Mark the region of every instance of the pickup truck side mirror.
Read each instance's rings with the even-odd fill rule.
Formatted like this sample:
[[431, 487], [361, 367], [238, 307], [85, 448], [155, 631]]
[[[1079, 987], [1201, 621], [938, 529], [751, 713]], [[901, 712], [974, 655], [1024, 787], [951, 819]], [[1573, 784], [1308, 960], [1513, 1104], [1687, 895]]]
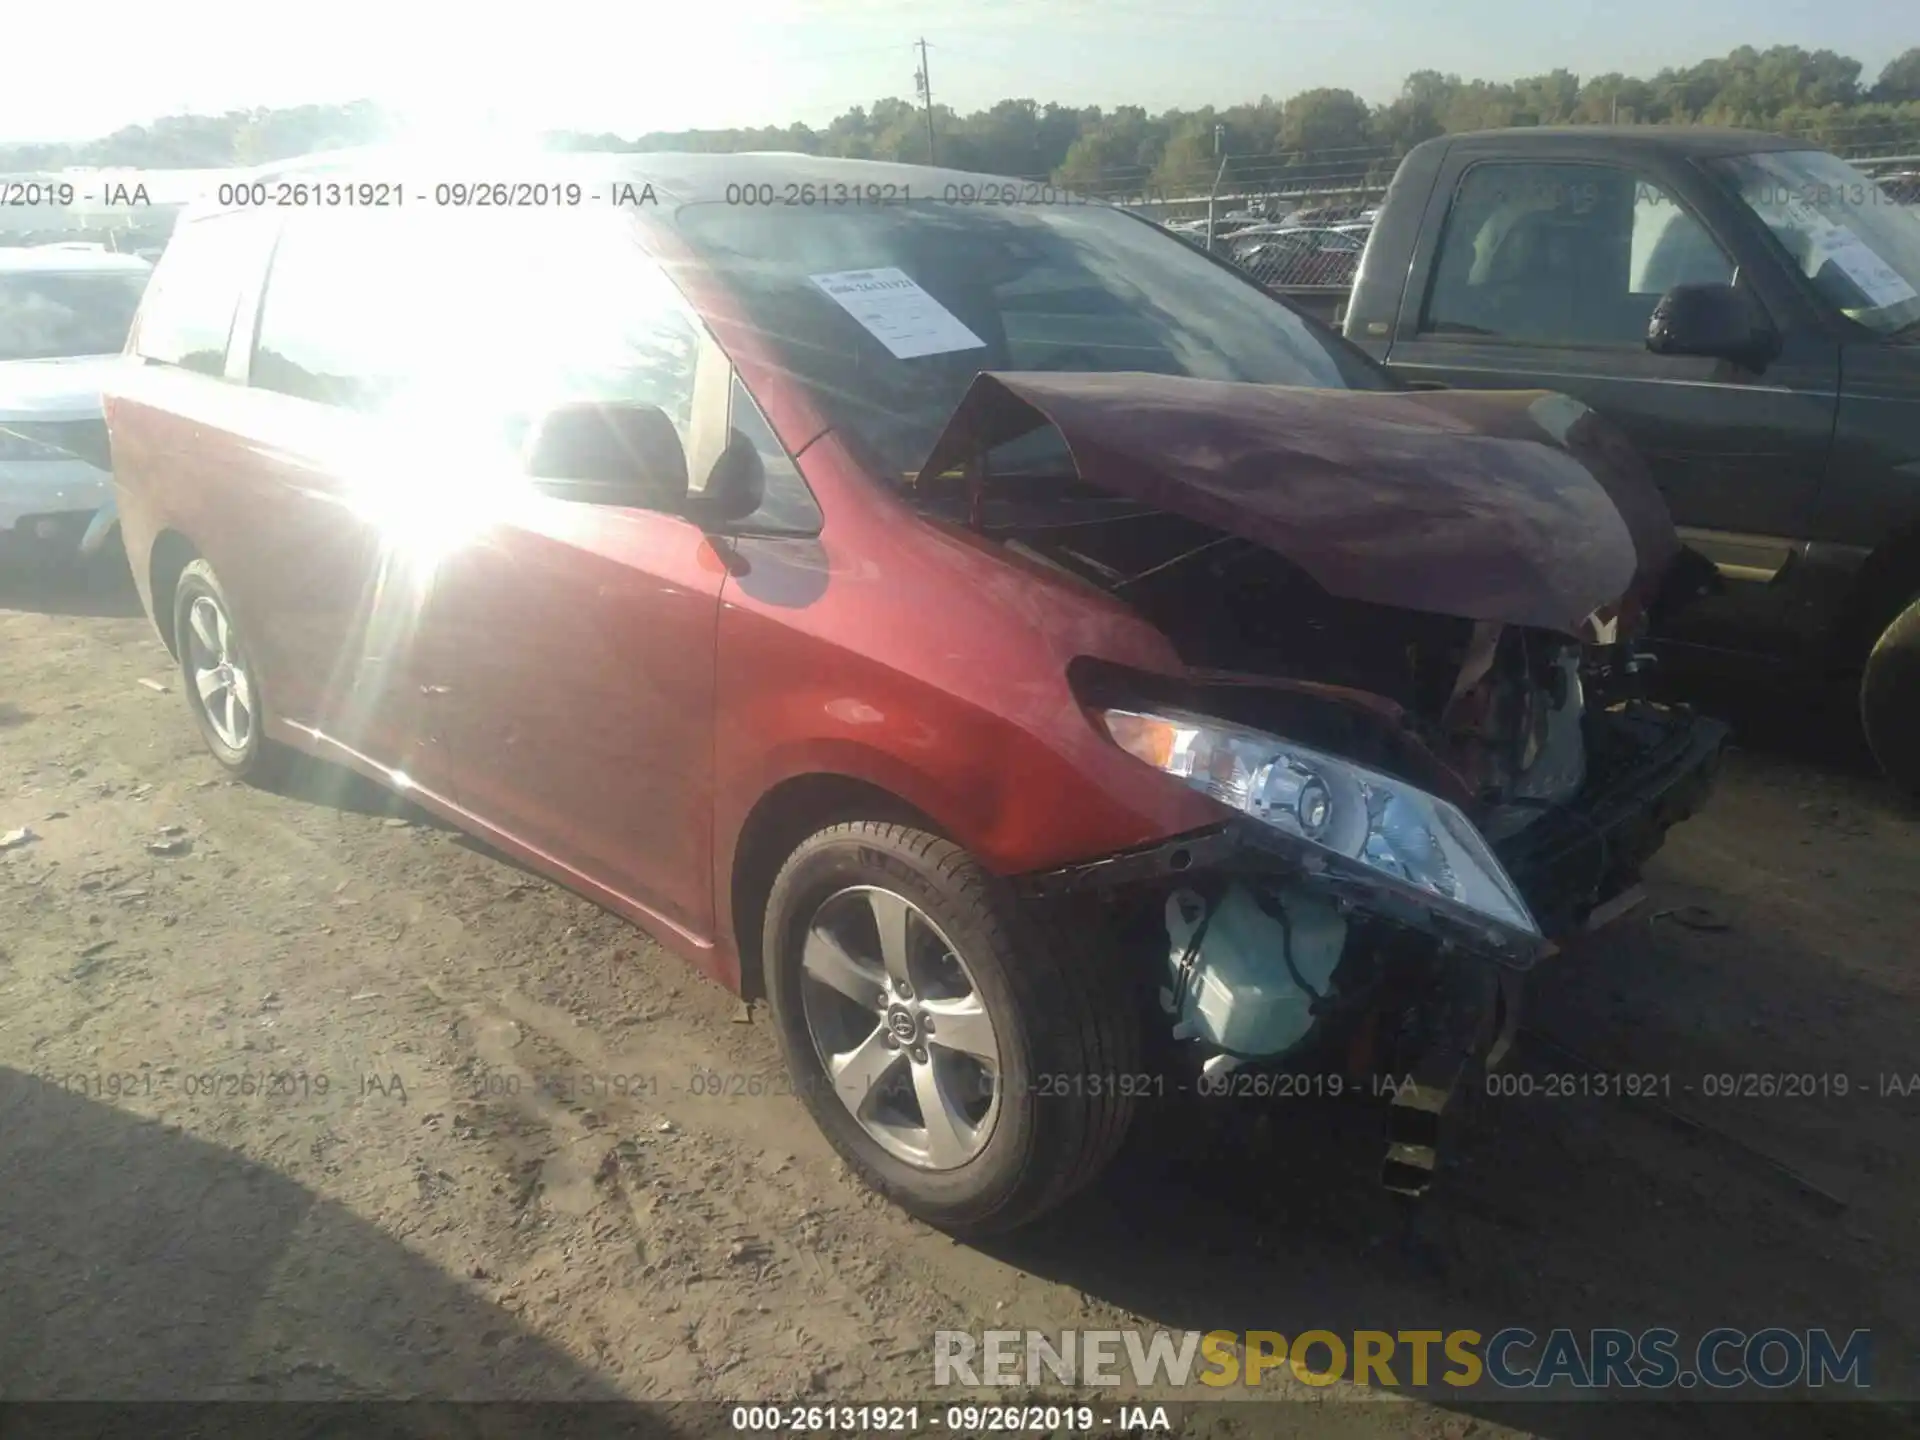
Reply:
[[665, 412], [656, 406], [580, 402], [559, 405], [538, 419], [528, 435], [524, 451], [526, 473], [538, 489], [555, 496], [591, 503], [678, 512], [685, 506], [688, 489], [687, 459], [677, 430]]
[[1747, 293], [1727, 284], [1682, 284], [1670, 289], [1656, 304], [1649, 320], [1646, 345], [1653, 354], [1725, 359], [1755, 371], [1763, 371], [1780, 352], [1780, 336]]

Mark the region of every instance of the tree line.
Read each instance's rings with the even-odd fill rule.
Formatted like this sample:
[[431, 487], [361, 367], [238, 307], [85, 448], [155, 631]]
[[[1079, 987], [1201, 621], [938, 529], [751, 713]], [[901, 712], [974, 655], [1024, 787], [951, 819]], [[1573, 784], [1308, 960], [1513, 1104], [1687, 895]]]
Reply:
[[[934, 142], [938, 163], [962, 169], [1035, 178], [1094, 191], [1183, 190], [1212, 178], [1224, 156], [1243, 177], [1380, 180], [1414, 144], [1440, 134], [1492, 127], [1595, 123], [1712, 124], [1785, 131], [1851, 154], [1920, 146], [1920, 45], [1906, 50], [1867, 84], [1860, 62], [1831, 51], [1781, 46], [1760, 50], [1750, 47], [1642, 79], [1615, 73], [1581, 77], [1566, 69], [1508, 82], [1472, 80], [1428, 70], [1410, 75], [1393, 101], [1372, 106], [1349, 90], [1319, 87], [1279, 100], [1151, 114], [1139, 106], [1077, 107], [1012, 98], [970, 115], [935, 107]], [[87, 142], [0, 145], [0, 172], [84, 166], [203, 168], [270, 162], [316, 151], [378, 142], [393, 131], [393, 118], [372, 102], [171, 116]], [[563, 149], [719, 151], [774, 150], [924, 163], [929, 146], [925, 117], [912, 101], [890, 98], [850, 109], [827, 124], [653, 133], [631, 138], [570, 132], [547, 137]]]

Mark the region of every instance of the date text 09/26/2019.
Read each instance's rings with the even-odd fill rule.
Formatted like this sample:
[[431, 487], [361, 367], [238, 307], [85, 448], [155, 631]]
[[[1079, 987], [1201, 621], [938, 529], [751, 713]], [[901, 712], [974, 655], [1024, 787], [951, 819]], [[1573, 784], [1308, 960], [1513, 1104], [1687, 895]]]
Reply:
[[222, 1070], [143, 1066], [125, 1071], [59, 1071], [40, 1073], [36, 1078], [44, 1085], [65, 1094], [100, 1101], [178, 1098], [197, 1101], [255, 1099], [292, 1104], [342, 1098], [407, 1100], [407, 1083], [400, 1074], [355, 1073], [342, 1076], [303, 1070]]
[[957, 1403], [948, 1405], [799, 1403], [734, 1405], [729, 1412], [729, 1427], [736, 1433], [779, 1434], [923, 1434], [930, 1430], [973, 1436], [985, 1434], [1034, 1434], [1039, 1435], [1172, 1433], [1177, 1407], [1138, 1403], [1114, 1405]]
[[219, 183], [210, 194], [213, 205], [225, 209], [373, 211], [401, 209], [408, 206], [447, 209], [575, 209], [592, 206], [622, 208], [654, 207], [661, 203], [653, 185], [637, 182], [611, 182], [591, 186], [575, 180], [515, 180], [455, 179], [416, 184], [397, 180], [286, 179], [240, 180]]

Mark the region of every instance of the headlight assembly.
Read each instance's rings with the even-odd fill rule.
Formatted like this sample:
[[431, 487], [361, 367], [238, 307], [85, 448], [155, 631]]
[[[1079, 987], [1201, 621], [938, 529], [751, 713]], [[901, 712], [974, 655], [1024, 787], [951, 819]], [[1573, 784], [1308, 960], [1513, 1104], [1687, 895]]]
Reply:
[[1356, 862], [1404, 886], [1445, 899], [1534, 936], [1541, 934], [1522, 897], [1480, 833], [1455, 806], [1410, 784], [1278, 736], [1179, 711], [1147, 712], [1110, 708], [1097, 713], [1114, 741], [1129, 753], [1228, 806], [1321, 849]]

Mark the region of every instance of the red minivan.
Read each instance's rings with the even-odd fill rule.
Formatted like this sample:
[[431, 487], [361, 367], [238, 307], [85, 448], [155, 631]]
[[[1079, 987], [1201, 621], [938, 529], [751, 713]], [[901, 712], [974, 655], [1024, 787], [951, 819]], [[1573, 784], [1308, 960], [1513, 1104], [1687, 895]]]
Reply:
[[121, 522], [135, 578], [213, 755], [249, 778], [302, 753], [351, 766], [642, 926], [724, 986], [768, 1003], [798, 1094], [841, 1154], [878, 1189], [934, 1224], [978, 1234], [1028, 1222], [1096, 1175], [1146, 1101], [1266, 1092], [1275, 1075], [1323, 1095], [1388, 1073], [1386, 1183], [1417, 1193], [1433, 1165], [1437, 1116], [1463, 1077], [1503, 1052], [1524, 972], [1559, 944], [1631, 903], [1640, 865], [1707, 792], [1722, 728], [1637, 695], [1638, 635], [1695, 575], [1635, 457], [1600, 419], [1557, 394], [1415, 393], [1238, 272], [1129, 213], [957, 172], [797, 156], [557, 155], [490, 168], [372, 151], [248, 173], [184, 217], [158, 269], [106, 405]]

